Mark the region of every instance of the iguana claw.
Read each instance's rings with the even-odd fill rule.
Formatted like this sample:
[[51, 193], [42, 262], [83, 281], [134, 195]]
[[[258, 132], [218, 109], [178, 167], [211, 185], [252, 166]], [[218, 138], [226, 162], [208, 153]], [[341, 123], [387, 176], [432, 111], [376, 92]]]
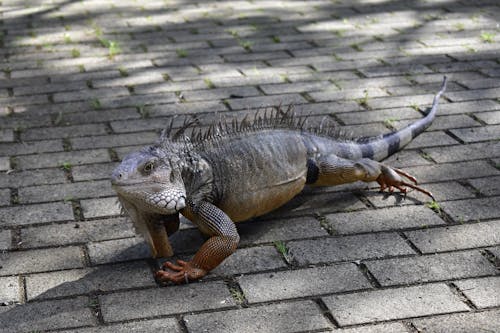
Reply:
[[[432, 193], [416, 185], [417, 183], [416, 178], [405, 172], [401, 170], [396, 168], [392, 168], [382, 165], [381, 171], [383, 171], [376, 180], [380, 186], [380, 191], [383, 192], [387, 188], [390, 193], [394, 192], [393, 191], [393, 187], [398, 189], [398, 190], [406, 195], [407, 191], [406, 187], [414, 189], [420, 192], [425, 194], [430, 197], [435, 201], [435, 199]], [[407, 178], [415, 184], [413, 184], [404, 181], [401, 176]]]
[[169, 269], [175, 272], [169, 272], [162, 270], [160, 270], [155, 273], [155, 277], [162, 282], [166, 282], [170, 281], [179, 284], [189, 283], [191, 281], [197, 280], [201, 278], [207, 274], [205, 270], [195, 267], [191, 262], [187, 262], [182, 260], [177, 260], [177, 265], [170, 262], [165, 262], [162, 266], [163, 269]]

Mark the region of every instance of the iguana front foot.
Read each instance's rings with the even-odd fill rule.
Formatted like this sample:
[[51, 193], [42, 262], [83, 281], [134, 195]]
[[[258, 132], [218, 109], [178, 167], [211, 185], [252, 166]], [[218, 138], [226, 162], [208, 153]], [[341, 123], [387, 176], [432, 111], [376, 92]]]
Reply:
[[[429, 196], [435, 201], [435, 199], [432, 193], [416, 185], [417, 183], [416, 178], [405, 172], [399, 169], [395, 168], [388, 167], [381, 164], [381, 173], [376, 180], [380, 186], [380, 191], [383, 192], [387, 188], [389, 192], [393, 193], [393, 187], [398, 189], [398, 190], [406, 195], [407, 191], [407, 187], [414, 189]], [[405, 177], [414, 183], [414, 184], [409, 183], [403, 180], [401, 176]]]
[[197, 267], [191, 262], [187, 262], [182, 260], [177, 260], [177, 265], [167, 261], [162, 266], [163, 269], [169, 269], [175, 272], [169, 272], [162, 270], [160, 270], [155, 273], [155, 277], [161, 282], [167, 282], [171, 281], [177, 284], [189, 283], [190, 281], [194, 281], [199, 279], [203, 277], [207, 274], [207, 271]]

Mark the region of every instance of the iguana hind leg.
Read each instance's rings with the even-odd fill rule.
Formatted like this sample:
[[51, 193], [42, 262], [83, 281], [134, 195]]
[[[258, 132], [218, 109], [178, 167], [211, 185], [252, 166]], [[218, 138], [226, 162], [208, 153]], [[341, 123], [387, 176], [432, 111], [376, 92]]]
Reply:
[[[434, 200], [432, 193], [416, 185], [417, 182], [415, 178], [401, 170], [387, 166], [379, 162], [370, 159], [364, 158], [354, 161], [347, 159], [341, 158], [335, 155], [319, 156], [316, 160], [309, 160], [308, 165], [308, 184], [315, 186], [330, 186], [360, 181], [368, 182], [375, 181], [379, 183], [381, 191], [388, 189], [391, 193], [394, 187], [405, 193], [407, 192], [406, 186], [412, 188], [429, 196]], [[405, 181], [403, 177], [408, 178], [413, 184]]]
[[233, 221], [220, 209], [208, 202], [203, 202], [196, 204], [188, 203], [185, 209], [181, 211], [183, 215], [197, 225], [201, 232], [210, 237], [201, 247], [190, 262], [178, 260], [177, 265], [167, 262], [162, 266], [175, 272], [169, 272], [161, 270], [156, 273], [156, 277], [161, 281], [171, 281], [177, 283], [185, 283], [202, 278], [210, 271], [216, 267], [226, 258], [234, 252], [239, 242], [239, 236]]

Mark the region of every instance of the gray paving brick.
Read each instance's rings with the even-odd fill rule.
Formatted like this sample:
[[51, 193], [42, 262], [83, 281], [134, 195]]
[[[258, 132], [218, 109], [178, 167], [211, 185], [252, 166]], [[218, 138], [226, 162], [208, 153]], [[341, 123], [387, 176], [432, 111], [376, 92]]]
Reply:
[[473, 127], [469, 128], [453, 129], [449, 131], [466, 143], [469, 143], [492, 140], [498, 140], [500, 137], [499, 132], [500, 134], [500, 125], [495, 125], [495, 126]]
[[69, 126], [46, 128], [38, 128], [28, 129], [21, 133], [21, 139], [30, 141], [31, 140], [41, 140], [63, 138], [83, 136], [98, 135], [102, 135], [106, 134], [106, 127], [102, 124], [91, 124], [87, 125], [81, 125]]
[[7, 157], [0, 157], [0, 171], [6, 171], [10, 169], [10, 159]]
[[407, 245], [405, 241], [396, 234], [388, 233], [381, 233], [379, 234], [372, 234], [326, 238], [311, 240], [292, 241], [287, 244], [295, 260], [301, 265], [342, 261], [352, 261], [361, 259], [376, 258], [409, 254], [414, 254], [413, 250]]
[[417, 119], [423, 116], [412, 108], [391, 108], [393, 109], [373, 110], [367, 110], [358, 112], [338, 113], [337, 117], [341, 119], [345, 124], [349, 125], [369, 123], [379, 121], [384, 121], [388, 119]]
[[265, 273], [240, 277], [238, 281], [249, 303], [255, 303], [280, 300], [285, 299], [318, 295], [330, 293], [363, 289], [371, 288], [370, 284], [363, 275], [356, 265], [351, 264], [338, 265], [279, 272], [273, 273]]
[[500, 184], [500, 176], [495, 176], [493, 177], [487, 177], [483, 178], [471, 179], [469, 182], [478, 192], [484, 195], [489, 196], [500, 195], [500, 189], [497, 184]]
[[227, 276], [235, 274], [244, 274], [261, 271], [286, 268], [287, 266], [273, 246], [263, 246], [257, 247], [239, 249], [229, 257], [225, 259], [223, 263], [210, 273], [221, 276]]
[[62, 140], [47, 140], [45, 141], [40, 141], [17, 143], [0, 143], [0, 154], [5, 155], [24, 155], [28, 154], [49, 152], [62, 151], [63, 149]]
[[56, 246], [80, 243], [84, 243], [135, 236], [133, 227], [130, 221], [125, 218], [111, 218], [109, 219], [88, 221], [82, 222], [74, 222], [62, 224], [53, 224], [36, 227], [21, 229], [21, 238], [22, 242], [21, 247], [25, 248], [49, 246]]
[[119, 163], [101, 163], [99, 164], [94, 164], [84, 165], [72, 167], [71, 173], [73, 177], [74, 181], [81, 181], [101, 179], [109, 179], [112, 172]]
[[486, 123], [486, 124], [493, 125], [500, 124], [500, 111], [493, 111], [489, 112], [485, 112], [475, 113], [474, 115], [482, 121]]
[[149, 258], [151, 255], [149, 248], [143, 239], [139, 237], [134, 238], [128, 238], [89, 243], [87, 246], [90, 260], [93, 265], [118, 262], [139, 259]]
[[480, 312], [452, 314], [420, 319], [412, 319], [411, 321], [417, 329], [423, 332], [434, 333], [446, 333], [450, 332], [459, 333], [482, 332], [496, 332], [500, 330], [500, 311], [498, 310]]
[[122, 96], [127, 96], [130, 94], [127, 88], [123, 87], [109, 87], [111, 88], [88, 89], [84, 89], [76, 91], [68, 92], [60, 92], [53, 94], [53, 99], [55, 103], [65, 102], [97, 99]]
[[[431, 104], [434, 96], [433, 94], [425, 94], [423, 95], [403, 96], [377, 97], [368, 99], [367, 103], [371, 108], [376, 109], [394, 108], [403, 107], [410, 107], [413, 105], [418, 105], [419, 107], [428, 106]], [[441, 98], [440, 105], [440, 110], [445, 103]]]
[[275, 304], [243, 309], [230, 310], [222, 312], [192, 315], [185, 316], [184, 319], [189, 332], [236, 332], [243, 333], [264, 332], [269, 333], [314, 331], [318, 330], [329, 329], [330, 325], [324, 316], [323, 317], [317, 306], [311, 301], [301, 301], [299, 302]]
[[80, 328], [73, 330], [65, 330], [60, 332], [69, 333], [104, 333], [127, 332], [131, 332], [154, 333], [161, 331], [175, 333], [181, 333], [183, 332], [179, 326], [178, 321], [174, 318], [160, 318], [162, 319], [144, 320], [139, 321], [124, 323], [120, 323], [111, 325], [101, 326], [86, 328]]
[[0, 332], [18, 332], [37, 331], [76, 327], [92, 325], [96, 325], [96, 318], [92, 315], [90, 307], [90, 300], [86, 297], [77, 297], [71, 299], [29, 303], [18, 306], [0, 314]]
[[496, 270], [490, 262], [477, 251], [467, 251], [465, 252], [459, 252], [429, 255], [414, 257], [370, 261], [366, 262], [368, 269], [383, 286], [413, 284], [432, 281], [465, 278], [486, 275], [495, 274]]
[[489, 277], [474, 279], [459, 281], [454, 282], [465, 295], [469, 299], [479, 308], [495, 307], [500, 305], [500, 295], [498, 291], [500, 287], [500, 276], [493, 277]]
[[100, 181], [92, 181], [51, 185], [41, 185], [33, 187], [19, 188], [19, 199], [21, 203], [29, 203], [62, 200], [68, 200], [84, 198], [93, 198], [103, 196], [107, 196], [115, 194], [115, 193], [112, 189], [108, 180], [104, 180]]
[[299, 239], [303, 237], [309, 237], [326, 236], [329, 234], [323, 229], [322, 229], [318, 221], [311, 217], [297, 217], [299, 218], [281, 219], [274, 219], [266, 221], [251, 221], [239, 223], [237, 225], [240, 236], [240, 244], [242, 245], [266, 243], [282, 240], [286, 240]]
[[14, 140], [14, 133], [12, 129], [0, 129], [0, 142], [13, 142]]
[[21, 303], [20, 294], [21, 296], [20, 287], [20, 282], [18, 277], [0, 277], [0, 286], [3, 286], [0, 290], [0, 302], [1, 306], [6, 306], [15, 303]]
[[446, 92], [445, 95], [448, 98], [453, 102], [487, 99], [493, 99], [497, 98], [500, 93], [500, 88], [490, 88], [488, 89], [478, 89], [465, 91], [455, 92]]
[[463, 311], [467, 311], [469, 308], [456, 297], [445, 284], [428, 284], [426, 285], [392, 289], [371, 291], [342, 295], [336, 295], [323, 298], [327, 306], [330, 310], [334, 318], [338, 321], [340, 325], [349, 325], [420, 316]]
[[327, 90], [338, 90], [334, 84], [330, 82], [326, 81], [312, 81], [308, 82], [286, 83], [277, 84], [259, 85], [266, 95], [276, 94], [297, 93], [314, 91]]
[[500, 142], [486, 142], [484, 143], [477, 143], [471, 144], [432, 148], [423, 148], [424, 153], [429, 154], [435, 162], [441, 163], [482, 159], [500, 156]]
[[11, 193], [9, 189], [0, 189], [0, 206], [5, 206], [10, 204], [10, 199]]
[[56, 203], [41, 204], [22, 206], [16, 206], [0, 208], [0, 223], [5, 226], [17, 226], [35, 223], [46, 223], [56, 221], [73, 220], [73, 213], [71, 203], [66, 203], [58, 202]]
[[497, 110], [500, 108], [500, 104], [492, 100], [476, 100], [472, 101], [461, 102], [447, 103], [440, 103], [439, 108], [438, 114], [444, 115], [449, 114], [474, 113], [480, 112]]
[[363, 326], [358, 327], [339, 330], [339, 332], [344, 333], [411, 333], [403, 324], [399, 323], [389, 323], [387, 324], [379, 324], [375, 325]]
[[67, 178], [63, 170], [58, 168], [59, 169], [42, 169], [38, 170], [16, 171], [9, 173], [0, 173], [0, 187], [22, 187], [36, 185], [41, 185], [55, 183], [63, 183], [67, 182]]
[[60, 167], [64, 163], [68, 163], [71, 165], [78, 165], [103, 162], [110, 162], [110, 158], [107, 150], [101, 149], [92, 149], [92, 150], [65, 152], [50, 153], [21, 156], [17, 157], [18, 167], [21, 169], [33, 169], [49, 167]]
[[481, 198], [446, 202], [441, 205], [444, 209], [455, 221], [460, 222], [474, 220], [498, 218], [500, 217], [500, 207], [497, 206], [498, 198], [493, 197], [489, 198]]
[[83, 214], [85, 218], [91, 218], [112, 216], [121, 215], [121, 205], [116, 197], [109, 197], [111, 198], [90, 199], [80, 200], [81, 205]]
[[[150, 144], [155, 143], [159, 136], [156, 132], [138, 132], [136, 133], [124, 134], [120, 134], [101, 136], [82, 137], [70, 139], [73, 149], [84, 149], [107, 148], [130, 145], [131, 144]], [[95, 162], [108, 162], [109, 160], [104, 161], [92, 161]]]
[[[429, 165], [405, 168], [405, 172], [409, 173], [418, 179], [420, 183], [450, 180], [456, 180], [479, 177], [498, 175], [498, 171], [488, 163], [485, 161], [472, 161], [466, 162], [445, 164]], [[430, 156], [433, 157], [435, 153]]]
[[375, 210], [367, 210], [355, 212], [339, 213], [326, 215], [326, 220], [329, 226], [333, 229], [335, 233], [344, 234], [390, 230], [408, 228], [417, 228], [432, 225], [441, 225], [445, 223], [437, 215], [428, 208], [424, 206], [416, 206], [406, 207], [394, 207]]
[[1, 230], [0, 233], [0, 251], [3, 250], [9, 250], [11, 247], [11, 231], [9, 230]]
[[370, 87], [365, 89], [363, 88], [358, 88], [346, 90], [342, 90], [338, 91], [338, 87], [334, 90], [329, 91], [309, 92], [309, 95], [317, 102], [321, 102], [341, 100], [353, 100], [367, 97], [370, 98], [384, 96], [388, 95], [386, 91], [376, 87], [372, 88]]
[[[226, 286], [221, 282], [208, 282], [206, 283], [198, 283], [181, 286], [171, 286], [164, 288], [158, 288], [115, 293], [107, 295], [99, 296], [103, 317], [105, 322], [112, 322], [140, 318], [144, 318], [161, 315], [167, 315], [195, 311], [217, 309], [221, 309], [234, 306], [235, 304]], [[128, 301], [124, 303], [122, 299], [127, 299]], [[141, 309], [140, 313], [135, 310]]]
[[73, 268], [78, 268], [83, 266], [82, 259], [82, 255], [78, 247], [65, 247], [63, 248], [58, 248], [35, 250], [11, 252], [9, 253], [0, 253], [0, 257], [2, 260], [2, 267], [0, 271], [1, 276], [25, 273], [39, 272]]
[[235, 98], [227, 100], [231, 108], [234, 110], [253, 108], [262, 108], [275, 106], [280, 105], [284, 106], [292, 104], [302, 104], [307, 102], [301, 95], [297, 94], [286, 94], [284, 95], [260, 96], [252, 97], [248, 97], [235, 99]]
[[47, 299], [85, 294], [95, 292], [108, 292], [123, 289], [149, 287], [155, 286], [154, 278], [149, 266], [146, 262], [136, 262], [101, 266], [94, 268], [77, 269], [46, 273], [37, 274], [33, 274], [26, 277], [26, 293], [28, 301]]
[[460, 249], [465, 249], [479, 247], [485, 247], [500, 244], [500, 236], [497, 231], [500, 226], [500, 221], [485, 222], [470, 224], [448, 226], [440, 228], [436, 228], [414, 231], [405, 232], [406, 236], [424, 253], [430, 253], [446, 251], [452, 251]]

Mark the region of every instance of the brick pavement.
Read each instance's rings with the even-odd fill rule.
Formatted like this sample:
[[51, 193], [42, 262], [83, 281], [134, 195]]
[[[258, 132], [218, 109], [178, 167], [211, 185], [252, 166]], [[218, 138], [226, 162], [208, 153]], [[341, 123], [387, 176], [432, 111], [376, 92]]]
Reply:
[[[500, 332], [500, 190], [500, 6], [496, 0], [456, 1], [324, 1], [228, 1], [42, 0], [36, 1], [2, 0], [0, 8], [0, 332], [245, 332], [465, 332]], [[216, 112], [239, 118], [261, 106], [295, 103], [298, 113], [311, 114], [313, 120], [326, 116], [356, 135], [376, 134], [398, 128], [421, 116], [445, 74], [451, 78], [435, 124], [402, 152], [388, 159], [389, 163], [415, 174], [439, 199], [439, 207], [429, 208], [420, 194], [410, 193], [406, 199], [377, 193], [375, 186], [357, 185], [304, 191], [294, 202], [263, 219], [240, 224], [241, 245], [235, 254], [202, 281], [185, 286], [158, 286], [151, 276], [158, 263], [150, 258], [144, 242], [135, 235], [128, 220], [123, 218], [107, 179], [110, 171], [126, 153], [154, 140], [172, 114], [198, 114], [206, 125]], [[185, 222], [172, 239], [178, 258], [190, 257], [203, 241], [196, 229]], [[285, 257], [275, 248], [275, 241], [281, 241], [290, 251]]]

